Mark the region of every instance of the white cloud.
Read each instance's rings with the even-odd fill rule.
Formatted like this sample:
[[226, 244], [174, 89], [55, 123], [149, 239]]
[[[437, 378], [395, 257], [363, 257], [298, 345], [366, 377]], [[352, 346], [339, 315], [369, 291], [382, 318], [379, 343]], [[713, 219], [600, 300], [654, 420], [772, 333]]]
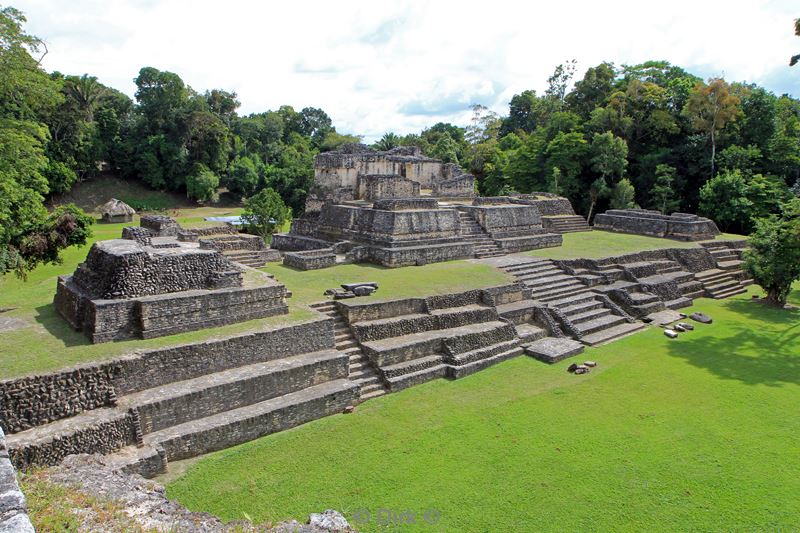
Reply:
[[800, 69], [788, 69], [788, 56], [800, 51], [800, 40], [793, 37], [792, 19], [799, 15], [789, 1], [744, 0], [732, 1], [675, 0], [655, 7], [652, 2], [630, 1], [536, 3], [502, 0], [491, 2], [432, 2], [424, 0], [386, 3], [341, 1], [293, 2], [143, 0], [126, 2], [111, 0], [25, 0], [15, 3], [29, 18], [28, 30], [46, 40], [50, 51], [44, 62], [46, 68], [74, 74], [89, 73], [132, 96], [134, 90], [133, 79], [143, 65], [174, 71], [197, 90], [220, 88], [237, 91], [245, 114], [285, 105], [323, 107], [341, 132], [365, 134], [369, 140], [387, 131], [415, 132], [440, 120], [467, 123], [470, 103], [483, 103], [504, 114], [511, 95], [530, 88], [541, 91], [554, 66], [567, 59], [577, 58], [580, 72], [605, 60], [628, 64], [662, 58], [703, 76], [724, 74], [728, 79], [758, 82], [775, 91], [800, 94]]

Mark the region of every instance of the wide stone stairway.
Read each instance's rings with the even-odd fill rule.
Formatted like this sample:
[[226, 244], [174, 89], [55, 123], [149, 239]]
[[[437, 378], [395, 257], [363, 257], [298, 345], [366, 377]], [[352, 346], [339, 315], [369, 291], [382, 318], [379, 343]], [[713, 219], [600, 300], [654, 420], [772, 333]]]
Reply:
[[606, 296], [594, 290], [585, 282], [597, 277], [589, 275], [580, 277], [567, 273], [550, 260], [532, 260], [500, 268], [515, 276], [526, 289], [530, 299], [546, 306], [550, 311], [562, 331], [567, 335], [588, 345], [598, 345], [625, 336], [643, 328], [643, 324], [636, 322]]
[[481, 259], [481, 258], [494, 257], [504, 255], [504, 253], [494, 241], [480, 225], [480, 224], [467, 213], [459, 211], [461, 234], [466, 242], [474, 243], [475, 249], [475, 257]]
[[725, 298], [746, 292], [746, 287], [754, 283], [742, 269], [741, 249], [735, 249], [724, 243], [704, 243], [703, 245], [709, 252], [714, 259], [717, 268], [699, 272], [695, 274], [695, 280], [701, 283], [706, 296], [716, 299]]
[[592, 229], [581, 215], [553, 215], [551, 216], [542, 216], [542, 226], [546, 231], [556, 233], [564, 233], [592, 231]]
[[451, 299], [444, 297], [402, 300], [349, 311], [351, 329], [390, 392], [440, 377], [459, 378], [522, 353], [514, 325], [499, 318], [495, 307], [482, 303], [479, 291], [472, 291]]
[[175, 377], [185, 379], [170, 379], [167, 369], [142, 368], [141, 373], [116, 385], [118, 393], [109, 406], [96, 408], [9, 435], [8, 442], [14, 462], [19, 465], [40, 464], [55, 464], [68, 454], [82, 452], [112, 454], [107, 460], [117, 467], [149, 476], [165, 471], [168, 461], [184, 459], [222, 449], [342, 411], [357, 400], [359, 386], [348, 378], [349, 355], [333, 348], [306, 353], [293, 353], [299, 348], [276, 349], [266, 336], [264, 343], [256, 342], [236, 354], [231, 342], [226, 340], [157, 352], [161, 367], [176, 363]]
[[360, 400], [364, 401], [385, 394], [386, 389], [377, 372], [371, 365], [368, 358], [359, 345], [352, 333], [350, 327], [338, 311], [333, 300], [311, 304], [311, 308], [334, 319], [335, 348], [349, 356], [349, 379], [359, 385], [360, 395]]

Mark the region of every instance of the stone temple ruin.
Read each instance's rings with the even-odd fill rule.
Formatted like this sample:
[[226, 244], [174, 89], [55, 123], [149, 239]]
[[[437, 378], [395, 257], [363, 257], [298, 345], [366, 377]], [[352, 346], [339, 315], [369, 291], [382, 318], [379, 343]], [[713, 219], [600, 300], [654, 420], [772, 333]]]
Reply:
[[697, 241], [714, 239], [720, 232], [715, 223], [710, 219], [687, 213], [674, 213], [670, 215], [663, 215], [659, 211], [640, 209], [613, 209], [595, 217], [594, 225], [596, 229], [619, 232], [645, 235], [687, 241]]
[[348, 145], [340, 151], [320, 154], [315, 161], [315, 189], [309, 194], [304, 215], [293, 221], [290, 233], [274, 235], [272, 247], [284, 252], [285, 263], [302, 269], [320, 268], [344, 261], [370, 262], [394, 267], [474, 257], [485, 258], [520, 251], [560, 245], [562, 232], [588, 230], [585, 220], [575, 214], [567, 200], [551, 195], [529, 195], [514, 197], [481, 198], [475, 196], [475, 181], [472, 175], [463, 173], [458, 166], [425, 157], [417, 147], [399, 147], [386, 152], [379, 152], [362, 145]]
[[123, 238], [97, 242], [92, 246], [85, 262], [80, 264], [72, 275], [60, 277], [54, 302], [56, 309], [72, 327], [88, 336], [94, 343], [133, 338], [150, 338], [286, 313], [286, 288], [261, 272], [233, 262], [213, 244], [206, 245], [194, 234], [182, 231], [179, 225], [167, 217], [143, 217], [141, 227], [124, 228]]

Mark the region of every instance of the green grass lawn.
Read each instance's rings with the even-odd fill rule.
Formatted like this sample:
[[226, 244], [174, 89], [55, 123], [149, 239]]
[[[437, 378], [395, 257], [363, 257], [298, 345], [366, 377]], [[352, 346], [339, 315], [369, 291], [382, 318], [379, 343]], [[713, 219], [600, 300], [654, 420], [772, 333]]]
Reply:
[[[695, 242], [690, 242], [636, 235], [595, 230], [590, 232], [580, 232], [563, 234], [563, 245], [559, 247], [536, 250], [525, 252], [526, 255], [556, 259], [595, 258], [599, 258], [625, 254], [646, 250], [652, 250], [668, 248], [686, 248], [700, 246]], [[721, 234], [716, 240], [739, 239], [744, 239], [744, 236], [732, 234]]]
[[[401, 530], [474, 531], [791, 531], [800, 525], [800, 417], [796, 417], [800, 387], [800, 311], [774, 310], [750, 300], [750, 294], [723, 301], [699, 299], [693, 309], [709, 313], [715, 321], [670, 341], [656, 327], [603, 347], [589, 349], [576, 360], [594, 359], [600, 366], [585, 377], [564, 372], [571, 360], [549, 366], [523, 356], [455, 382], [439, 380], [367, 402], [350, 415], [336, 415], [204, 457], [168, 486], [168, 494], [195, 510], [209, 511], [228, 520], [249, 516], [258, 521], [298, 518], [329, 508], [342, 510], [350, 519], [359, 508], [372, 512], [373, 522], [355, 524], [362, 531], [384, 530], [373, 520], [379, 509], [416, 512], [420, 527]], [[442, 513], [436, 527], [425, 526], [421, 516], [429, 508]], [[800, 304], [800, 290], [793, 291], [792, 300]]]

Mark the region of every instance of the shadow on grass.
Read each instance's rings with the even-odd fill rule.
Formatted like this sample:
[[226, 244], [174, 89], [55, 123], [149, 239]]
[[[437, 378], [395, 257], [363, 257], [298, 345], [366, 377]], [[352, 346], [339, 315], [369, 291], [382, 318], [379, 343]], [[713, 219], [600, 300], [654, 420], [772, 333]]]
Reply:
[[56, 311], [53, 304], [47, 304], [35, 308], [35, 313], [34, 320], [42, 326], [51, 335], [59, 340], [66, 346], [70, 346], [91, 345], [90, 340], [81, 333], [74, 330]]
[[800, 310], [784, 310], [768, 307], [760, 303], [741, 300], [726, 303], [726, 309], [747, 318], [738, 322], [727, 324], [722, 320], [701, 328], [721, 328], [720, 336], [695, 336], [691, 333], [682, 334], [678, 341], [670, 342], [666, 347], [671, 356], [682, 358], [694, 366], [705, 369], [725, 379], [736, 380], [747, 384], [777, 386], [784, 384], [800, 384]]

